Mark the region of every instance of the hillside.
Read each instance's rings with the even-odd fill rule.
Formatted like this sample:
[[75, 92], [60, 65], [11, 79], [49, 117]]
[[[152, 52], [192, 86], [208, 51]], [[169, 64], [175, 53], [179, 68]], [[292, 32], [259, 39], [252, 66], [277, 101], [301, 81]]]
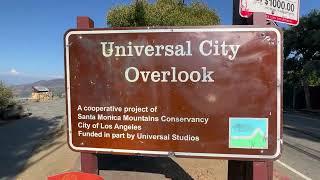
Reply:
[[16, 85], [12, 86], [12, 88], [14, 92], [15, 95], [19, 97], [30, 97], [31, 95], [32, 90], [32, 86], [44, 86], [48, 88], [52, 91], [53, 91], [53, 94], [57, 96], [61, 95], [65, 90], [65, 83], [64, 79], [53, 79], [51, 80], [43, 80], [28, 84]]

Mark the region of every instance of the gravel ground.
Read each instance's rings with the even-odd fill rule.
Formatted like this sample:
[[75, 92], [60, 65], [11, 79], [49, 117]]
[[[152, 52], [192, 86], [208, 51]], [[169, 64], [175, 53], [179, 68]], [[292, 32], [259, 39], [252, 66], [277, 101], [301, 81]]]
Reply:
[[65, 106], [64, 99], [54, 99], [56, 100], [45, 102], [28, 102], [24, 104], [26, 110], [32, 113], [32, 115], [28, 117], [13, 121], [9, 121], [11, 122], [0, 126], [0, 142], [1, 146], [0, 151], [0, 179], [14, 179], [17, 174], [26, 168], [28, 159], [36, 152], [38, 147], [46, 140], [50, 142], [50, 136], [54, 134], [58, 134], [57, 131], [62, 129], [64, 122]]
[[[28, 102], [24, 104], [25, 110], [32, 113], [31, 116], [4, 124], [0, 128], [0, 142], [3, 146], [0, 150], [0, 179], [12, 179], [31, 180], [44, 179], [48, 176], [72, 170], [79, 170], [80, 159], [79, 153], [73, 152], [69, 149], [66, 140], [66, 133], [62, 131], [65, 123], [64, 117], [65, 111], [65, 103], [64, 99], [54, 99], [56, 100], [45, 102]], [[192, 159], [186, 158], [171, 158], [129, 157], [123, 157], [111, 156], [111, 159], [118, 161], [119, 160], [127, 167], [123, 168], [115, 169], [117, 162], [110, 163], [110, 159], [105, 160], [112, 168], [100, 171], [101, 175], [108, 179], [150, 179], [154, 180], [163, 179], [226, 179], [227, 169], [227, 162], [219, 160]]]
[[[64, 99], [55, 99], [57, 100], [46, 102], [28, 102], [25, 106], [26, 111], [32, 112], [32, 116], [7, 124], [1, 127], [3, 130], [0, 134], [13, 137], [12, 141], [6, 141], [6, 138], [0, 138], [0, 142], [5, 144], [5, 148], [1, 150], [0, 161], [4, 163], [0, 165], [0, 176], [3, 179], [14, 178], [24, 180], [44, 179], [48, 176], [68, 171], [80, 170], [80, 158], [79, 154], [70, 150], [66, 142], [66, 132], [60, 131], [53, 136], [52, 132], [57, 132], [56, 130], [61, 128], [64, 123], [65, 106]], [[103, 163], [107, 163], [110, 168], [104, 170], [100, 170], [100, 175], [108, 179], [137, 179], [141, 180], [178, 179], [226, 179], [227, 171], [227, 161], [183, 158], [169, 158], [121, 156], [116, 156], [108, 155], [107, 159], [103, 159]], [[122, 162], [120, 167], [118, 162]]]

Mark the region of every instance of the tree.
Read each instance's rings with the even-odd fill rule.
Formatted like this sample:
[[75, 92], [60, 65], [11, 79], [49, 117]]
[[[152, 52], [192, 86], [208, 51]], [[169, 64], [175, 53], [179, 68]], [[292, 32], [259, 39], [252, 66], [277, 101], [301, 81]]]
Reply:
[[1, 80], [0, 82], [0, 114], [1, 112], [1, 111], [5, 110], [9, 105], [13, 105], [14, 104], [13, 97], [13, 93], [11, 89], [5, 86], [5, 85]]
[[292, 27], [284, 31], [284, 53], [285, 57], [284, 66], [284, 79], [286, 84], [293, 86], [293, 99], [295, 99], [295, 89], [301, 85], [302, 85], [305, 93], [306, 108], [310, 109], [311, 107], [309, 88], [309, 86], [313, 86], [320, 85], [320, 71], [319, 67], [320, 53], [320, 10], [312, 10], [309, 14], [300, 18], [300, 23], [298, 26]]
[[108, 12], [107, 17], [107, 24], [112, 27], [127, 27], [150, 26], [184, 26], [207, 25], [215, 25], [220, 23], [220, 19], [216, 12], [203, 3], [199, 1], [192, 2], [191, 4], [187, 5], [181, 0], [159, 0], [154, 3], [150, 3], [145, 0], [137, 0], [131, 4], [127, 5], [121, 5], [113, 8]]

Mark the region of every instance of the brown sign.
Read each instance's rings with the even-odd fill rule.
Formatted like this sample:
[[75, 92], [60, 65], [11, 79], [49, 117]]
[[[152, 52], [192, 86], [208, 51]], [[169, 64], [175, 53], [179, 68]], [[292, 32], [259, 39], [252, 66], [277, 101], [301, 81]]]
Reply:
[[206, 27], [151, 29], [123, 29], [69, 30], [65, 36], [65, 59], [68, 126], [68, 139], [70, 147], [75, 151], [154, 155], [167, 155], [237, 159], [275, 159], [280, 155], [282, 138], [281, 126], [282, 110], [281, 103], [282, 71], [281, 67], [282, 49], [282, 36], [278, 29], [267, 27], [246, 27]]

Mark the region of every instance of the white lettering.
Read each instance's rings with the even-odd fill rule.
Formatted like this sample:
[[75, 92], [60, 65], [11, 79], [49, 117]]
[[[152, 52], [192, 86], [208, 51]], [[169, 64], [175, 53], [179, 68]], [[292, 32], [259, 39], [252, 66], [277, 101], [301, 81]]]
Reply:
[[[178, 56], [176, 57], [185, 56], [192, 56], [192, 42], [189, 40], [179, 44], [170, 44], [164, 45], [160, 44], [138, 45], [133, 45], [134, 43], [130, 41], [125, 45], [115, 45], [115, 42], [100, 42], [102, 49], [102, 53], [104, 57], [110, 57], [113, 55], [116, 57], [120, 56], [121, 57], [143, 56], [144, 55], [149, 57], [152, 56]], [[205, 56], [222, 56], [227, 58], [228, 60], [232, 61], [236, 58], [240, 45], [236, 44], [227, 44], [225, 40], [220, 42], [217, 40], [204, 40], [199, 44], [198, 48], [200, 55]]]
[[152, 81], [150, 82], [185, 82], [189, 81], [194, 82], [214, 82], [213, 76], [214, 72], [215, 71], [208, 71], [206, 67], [201, 67], [201, 71], [193, 71], [189, 72], [185, 71], [178, 71], [177, 72], [176, 67], [171, 67], [171, 71], [140, 71], [138, 68], [134, 67], [130, 67], [126, 69], [125, 74], [125, 79], [130, 82], [135, 82], [139, 80], [140, 78], [144, 82]]
[[212, 47], [212, 41], [206, 40], [204, 41], [202, 41], [199, 46], [199, 50], [202, 55], [205, 56], [209, 56], [212, 52], [211, 48], [209, 51], [210, 52], [205, 53], [207, 52], [204, 52], [204, 49], [205, 43], [209, 44], [210, 47]]
[[[130, 68], [126, 69], [125, 73], [125, 77], [127, 81], [132, 82], [136, 82], [139, 78], [139, 70], [137, 68], [133, 67], [128, 67]], [[132, 70], [133, 70], [134, 76], [133, 80], [132, 78], [131, 80], [129, 76], [129, 71]]]

